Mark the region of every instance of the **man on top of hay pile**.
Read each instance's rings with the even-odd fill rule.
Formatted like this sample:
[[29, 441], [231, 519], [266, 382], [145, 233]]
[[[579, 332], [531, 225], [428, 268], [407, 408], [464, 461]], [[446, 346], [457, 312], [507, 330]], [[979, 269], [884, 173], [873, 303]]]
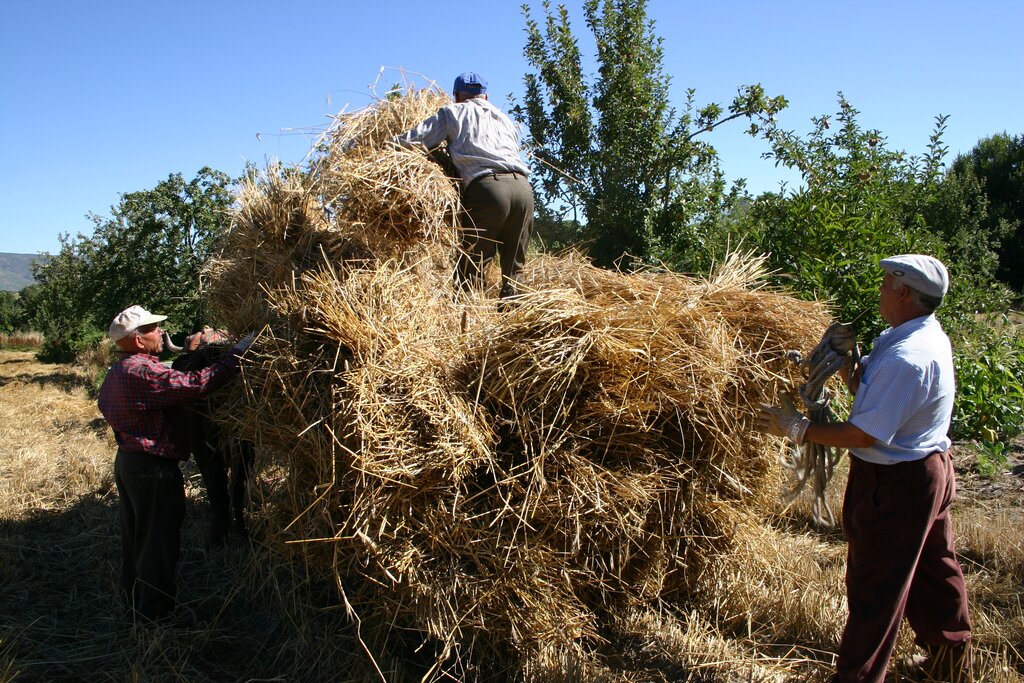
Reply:
[[971, 630], [964, 579], [955, 553], [950, 508], [956, 489], [948, 435], [955, 391], [951, 345], [934, 313], [949, 288], [945, 265], [931, 256], [911, 254], [892, 257], [879, 262], [884, 274], [878, 308], [890, 328], [873, 341], [871, 354], [857, 362], [856, 341], [848, 326], [832, 326], [826, 335], [834, 352], [849, 356], [841, 374], [856, 397], [848, 420], [840, 423], [814, 423], [791, 408], [763, 406], [758, 417], [759, 429], [801, 443], [805, 440], [851, 451], [850, 469], [843, 507], [843, 529], [848, 541], [847, 588], [849, 615], [840, 645], [835, 681], [883, 681], [904, 614], [915, 632], [916, 642], [928, 652], [924, 667], [938, 680], [970, 680], [971, 670], [968, 646]]
[[486, 81], [476, 73], [468, 72], [456, 77], [453, 90], [455, 103], [443, 108], [410, 131], [395, 139], [404, 146], [422, 145], [430, 151], [446, 141], [448, 151], [460, 177], [462, 213], [462, 250], [456, 267], [456, 278], [461, 288], [482, 287], [484, 268], [499, 247], [502, 278], [500, 297], [504, 298], [515, 294], [532, 230], [534, 207], [533, 192], [528, 180], [529, 171], [520, 158], [518, 136], [515, 125], [502, 111], [488, 101]]
[[118, 447], [114, 467], [123, 549], [120, 583], [122, 596], [137, 615], [154, 622], [168, 616], [176, 606], [176, 569], [180, 548], [180, 530], [184, 518], [185, 498], [183, 477], [178, 463], [190, 456], [184, 435], [174, 433], [164, 409], [189, 404], [205, 396], [239, 373], [238, 357], [252, 344], [252, 334], [239, 342], [210, 367], [200, 371], [180, 372], [163, 365], [157, 357], [165, 346], [160, 324], [167, 316], [155, 315], [140, 306], [132, 306], [115, 316], [109, 328], [109, 336], [119, 347], [120, 355], [108, 372], [99, 391], [99, 408], [114, 432]]

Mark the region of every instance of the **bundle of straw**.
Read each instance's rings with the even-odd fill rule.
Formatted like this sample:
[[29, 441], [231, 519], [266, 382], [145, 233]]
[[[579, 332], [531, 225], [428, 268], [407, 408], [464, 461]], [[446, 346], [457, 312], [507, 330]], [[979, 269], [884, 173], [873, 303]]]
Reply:
[[449, 182], [420, 152], [399, 149], [390, 140], [445, 102], [414, 92], [342, 119], [308, 175], [273, 172], [246, 188], [222, 253], [207, 269], [218, 312], [236, 329], [264, 329], [244, 364], [245, 388], [219, 417], [241, 435], [257, 440], [286, 476], [266, 512], [270, 532], [312, 565], [330, 571], [369, 641], [382, 643], [393, 630], [436, 644], [436, 661], [427, 678], [452, 670], [502, 672], [529, 680], [564, 680], [601, 667], [594, 652], [616, 609], [640, 609], [658, 600], [686, 601], [744, 525], [757, 524], [777, 503], [780, 481], [778, 459], [747, 426], [754, 404], [774, 400], [775, 379], [794, 380], [785, 351], [807, 348], [827, 321], [823, 307], [761, 288], [763, 260], [737, 255], [706, 280], [665, 273], [623, 274], [597, 269], [578, 256], [533, 258], [524, 275], [525, 294], [505, 312], [478, 294], [456, 295], [450, 284], [451, 257], [458, 239]]
[[412, 90], [401, 98], [346, 115], [339, 115], [334, 126], [325, 137], [325, 154], [318, 159], [313, 169], [314, 185], [326, 205], [335, 215], [336, 223], [366, 242], [376, 256], [396, 255], [410, 247], [421, 253], [425, 245], [438, 245], [450, 251], [458, 235], [454, 228], [459, 202], [453, 179], [447, 177], [440, 167], [419, 150], [402, 148], [393, 141], [394, 136], [407, 131], [451, 101], [448, 96], [435, 90]]

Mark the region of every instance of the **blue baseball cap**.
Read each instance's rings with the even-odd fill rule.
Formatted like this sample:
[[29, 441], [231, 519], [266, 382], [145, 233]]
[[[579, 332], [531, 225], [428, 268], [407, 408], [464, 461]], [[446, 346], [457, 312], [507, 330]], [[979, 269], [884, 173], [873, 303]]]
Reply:
[[487, 92], [487, 84], [484, 78], [475, 72], [465, 72], [456, 77], [453, 90], [455, 93], [484, 94]]

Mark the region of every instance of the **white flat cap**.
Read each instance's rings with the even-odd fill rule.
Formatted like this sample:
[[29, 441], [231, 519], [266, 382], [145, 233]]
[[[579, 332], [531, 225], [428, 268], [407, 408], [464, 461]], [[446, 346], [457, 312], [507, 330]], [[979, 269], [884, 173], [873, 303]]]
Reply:
[[942, 262], [935, 258], [927, 255], [913, 254], [906, 254], [891, 257], [881, 260], [879, 265], [885, 272], [902, 281], [905, 285], [930, 296], [941, 299], [948, 290], [949, 281], [947, 269]]

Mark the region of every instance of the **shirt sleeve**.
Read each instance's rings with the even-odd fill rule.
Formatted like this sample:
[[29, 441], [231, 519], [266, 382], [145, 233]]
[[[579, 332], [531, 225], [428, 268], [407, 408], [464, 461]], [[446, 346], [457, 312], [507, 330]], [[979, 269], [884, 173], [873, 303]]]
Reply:
[[862, 377], [849, 420], [853, 424], [880, 442], [891, 444], [894, 437], [928, 398], [928, 389], [921, 369], [899, 357], [880, 359], [872, 369], [869, 383]]
[[226, 383], [233, 375], [238, 363], [232, 363], [230, 358], [226, 358], [203, 370], [183, 372], [171, 369], [159, 363], [149, 363], [140, 365], [132, 370], [129, 392], [132, 401], [139, 408], [145, 410], [156, 409], [184, 405], [199, 399]]
[[441, 109], [435, 114], [425, 120], [412, 130], [396, 137], [395, 141], [399, 144], [407, 147], [421, 145], [428, 149], [434, 149], [449, 138], [449, 129], [446, 109]]

